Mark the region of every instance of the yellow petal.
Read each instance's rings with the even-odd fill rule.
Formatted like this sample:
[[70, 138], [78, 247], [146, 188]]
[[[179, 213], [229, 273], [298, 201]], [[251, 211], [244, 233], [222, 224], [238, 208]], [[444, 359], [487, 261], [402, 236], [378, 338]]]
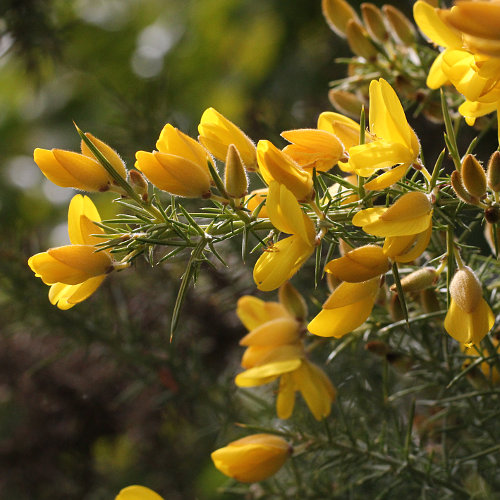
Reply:
[[306, 201], [310, 200], [313, 194], [313, 183], [311, 174], [305, 171], [288, 156], [267, 140], [260, 140], [257, 146], [257, 158], [261, 173], [265, 181], [268, 185], [273, 181], [283, 184], [291, 191], [298, 200], [302, 201]]
[[[383, 248], [386, 255], [396, 262], [407, 263], [417, 259], [425, 250], [429, 244], [432, 232], [432, 224], [430, 224], [427, 230], [421, 233], [409, 236], [403, 236], [391, 238], [387, 238]], [[401, 247], [397, 248], [394, 240], [398, 240], [400, 237], [403, 241]]]
[[410, 192], [402, 196], [379, 217], [386, 222], [401, 220], [407, 220], [428, 215], [432, 212], [432, 205], [427, 195], [421, 192]]
[[437, 12], [437, 10], [427, 3], [421, 0], [420, 0], [415, 3], [413, 9], [414, 19], [421, 31], [432, 41], [436, 44], [445, 47], [458, 48], [462, 46], [462, 40], [459, 32], [442, 21]]
[[379, 281], [378, 277], [363, 282], [355, 283], [343, 282], [335, 289], [327, 300], [323, 305], [323, 309], [330, 309], [339, 308], [356, 303], [368, 297], [373, 298], [377, 295], [379, 288]]
[[374, 179], [366, 183], [363, 187], [367, 190], [381, 190], [394, 184], [400, 180], [406, 173], [409, 167], [408, 163], [404, 163], [378, 176]]
[[467, 100], [459, 106], [458, 110], [461, 115], [465, 118], [468, 125], [473, 126], [477, 117], [483, 116], [492, 112], [496, 110], [498, 105], [499, 104], [495, 102], [491, 103], [485, 103], [474, 101], [475, 102]]
[[262, 188], [264, 189], [253, 190], [249, 195], [245, 197], [246, 208], [253, 213], [257, 208], [260, 205], [259, 211], [257, 215], [258, 218], [268, 218], [269, 216], [266, 207], [265, 202], [262, 206], [261, 204], [267, 200], [268, 188]]
[[85, 300], [94, 293], [104, 280], [106, 276], [104, 275], [88, 279], [81, 284], [73, 285], [68, 285], [61, 283], [56, 283], [52, 285], [49, 291], [49, 300], [53, 305], [57, 305], [58, 308], [62, 310], [66, 310]]
[[75, 245], [94, 245], [103, 241], [101, 238], [91, 236], [91, 234], [104, 234], [104, 231], [93, 222], [100, 222], [101, 218], [95, 206], [89, 197], [77, 194], [73, 197], [70, 203], [68, 211], [68, 231], [71, 243]]
[[249, 332], [249, 333], [240, 340], [239, 344], [243, 346], [260, 345], [262, 346], [271, 345], [292, 344], [297, 342], [300, 337], [300, 331], [299, 333], [300, 324], [294, 319], [290, 317], [283, 317], [268, 321]]
[[325, 267], [325, 271], [332, 274], [339, 280], [349, 282], [358, 282], [365, 281], [385, 273], [390, 267], [389, 262], [381, 247], [374, 245], [367, 245], [347, 252], [344, 256], [329, 262]]
[[270, 291], [276, 289], [293, 276], [314, 251], [314, 247], [305, 243], [303, 239], [296, 235], [294, 235], [281, 240], [270, 248], [265, 250], [255, 265], [253, 273], [254, 280], [259, 290], [266, 291]]
[[358, 123], [353, 120], [338, 113], [332, 112], [323, 112], [318, 116], [317, 128], [331, 133], [340, 139], [346, 150], [354, 146], [359, 144], [360, 132], [360, 127]]
[[[123, 161], [116, 151], [99, 139], [95, 137], [89, 133], [85, 133], [85, 135], [97, 148], [108, 161], [114, 168], [117, 173], [123, 178], [126, 179], [127, 175], [127, 171], [125, 165]], [[90, 150], [83, 140], [81, 142], [81, 148], [82, 154], [97, 161], [97, 159]]]
[[256, 385], [253, 381], [266, 381], [262, 383], [267, 383], [277, 377], [283, 374], [297, 369], [301, 365], [302, 361], [299, 357], [294, 359], [290, 359], [268, 363], [251, 368], [237, 375], [235, 379], [236, 385], [240, 387], [251, 387]]
[[426, 83], [427, 86], [432, 89], [437, 89], [444, 85], [448, 84], [449, 80], [448, 76], [444, 73], [443, 68], [443, 59], [444, 51], [437, 56], [432, 65], [427, 76]]
[[378, 169], [391, 167], [397, 164], [403, 163], [407, 165], [417, 159], [413, 152], [404, 145], [396, 142], [388, 142], [384, 140], [378, 140], [369, 143], [352, 147], [349, 151], [350, 158], [348, 163], [350, 167], [357, 174], [364, 177], [370, 176]]
[[308, 324], [308, 329], [312, 334], [324, 337], [331, 337], [340, 338], [363, 324], [370, 315], [374, 305], [374, 298], [370, 297], [366, 298], [355, 303], [334, 309], [324, 309]]
[[163, 500], [163, 498], [152, 490], [148, 488], [141, 486], [136, 485], [132, 485], [122, 489], [116, 497], [115, 500]]
[[292, 415], [295, 403], [295, 392], [296, 390], [292, 373], [287, 373], [281, 376], [278, 393], [276, 401], [276, 407], [278, 418], [283, 419], [288, 419]]
[[294, 344], [258, 346], [252, 345], [245, 350], [240, 363], [243, 368], [248, 369], [257, 366], [263, 365], [277, 361], [282, 361], [299, 358], [303, 356], [303, 347], [301, 343]]
[[208, 108], [202, 115], [198, 129], [200, 135], [199, 140], [218, 160], [225, 161], [229, 145], [233, 144], [238, 151], [245, 166], [249, 170], [254, 170], [257, 168], [256, 153], [256, 148], [254, 144], [242, 130], [229, 120], [213, 108]]
[[252, 330], [264, 323], [271, 320], [282, 317], [289, 317], [289, 314], [284, 306], [277, 302], [266, 302], [256, 297], [250, 296], [243, 296], [238, 300], [236, 312], [240, 320], [248, 330]]

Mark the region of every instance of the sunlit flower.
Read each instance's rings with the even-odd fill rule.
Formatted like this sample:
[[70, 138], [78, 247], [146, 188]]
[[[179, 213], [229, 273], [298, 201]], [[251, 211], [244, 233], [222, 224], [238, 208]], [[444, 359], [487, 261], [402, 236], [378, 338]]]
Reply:
[[277, 473], [291, 454], [293, 450], [289, 443], [282, 438], [271, 434], [254, 434], [232, 442], [226, 446], [215, 451], [211, 455], [215, 467], [224, 474], [239, 481], [248, 483], [261, 481]]
[[407, 122], [405, 114], [397, 95], [392, 88], [383, 78], [378, 81], [372, 80], [369, 91], [370, 97], [369, 120], [369, 127], [374, 140], [365, 144], [354, 146], [349, 149], [349, 165], [355, 173], [363, 177], [369, 177], [379, 169], [385, 169], [397, 165], [397, 167], [384, 173], [365, 185], [365, 189], [382, 189], [393, 184], [402, 178], [410, 165], [416, 161], [419, 154], [419, 142], [417, 136]]
[[314, 251], [315, 245], [315, 232], [314, 225], [309, 217], [303, 213], [299, 203], [293, 194], [285, 185], [271, 182], [267, 199], [266, 206], [269, 217], [274, 227], [280, 231], [292, 235], [281, 240], [267, 248], [255, 264], [253, 276], [258, 288], [264, 291], [270, 291], [275, 289], [293, 276]]
[[35, 273], [46, 284], [51, 285], [49, 293], [49, 299], [51, 303], [64, 310], [70, 308], [89, 297], [100, 286], [107, 274], [115, 268], [115, 264], [109, 252], [104, 250], [96, 251], [95, 245], [104, 241], [93, 234], [104, 234], [103, 230], [93, 223], [101, 220], [96, 208], [88, 196], [76, 195], [71, 201], [68, 213], [68, 229], [71, 245], [64, 246], [50, 249], [46, 252], [39, 253], [33, 256], [28, 260], [28, 264]]
[[311, 174], [301, 167], [286, 154], [277, 148], [270, 142], [266, 140], [260, 140], [257, 146], [257, 158], [260, 172], [268, 186], [274, 181], [285, 186], [300, 201], [310, 201], [313, 196], [313, 183]]
[[135, 166], [156, 186], [160, 189], [179, 196], [194, 198], [205, 198], [210, 196], [211, 178], [207, 163], [211, 160], [203, 146], [168, 123], [162, 131], [156, 145], [158, 150], [151, 153], [143, 151], [137, 151]]
[[448, 334], [459, 342], [468, 346], [477, 345], [494, 325], [495, 317], [491, 309], [482, 296], [482, 287], [477, 277], [470, 267], [465, 266], [456, 272], [450, 284], [450, 305], [445, 319], [444, 326]]
[[123, 488], [115, 498], [115, 500], [163, 500], [163, 498], [152, 490], [143, 486], [134, 485]]
[[390, 268], [390, 263], [382, 248], [376, 245], [366, 245], [349, 251], [341, 257], [328, 262], [324, 270], [342, 281], [353, 282], [362, 282], [383, 274]]
[[[102, 192], [113, 188], [114, 180], [108, 172], [97, 160], [82, 140], [81, 147], [82, 154], [58, 149], [49, 150], [38, 148], [34, 149], [34, 161], [46, 177], [55, 184], [62, 187], [72, 187], [84, 191], [93, 191]], [[106, 144], [88, 133], [86, 135], [114, 168], [122, 178], [126, 179], [127, 173], [124, 163], [116, 152]]]
[[383, 249], [384, 254], [394, 262], [408, 263], [418, 258], [426, 249], [430, 241], [432, 233], [432, 221], [430, 220], [427, 229], [417, 234], [401, 236], [389, 236], [385, 238]]
[[225, 161], [228, 147], [232, 144], [236, 147], [247, 170], [253, 171], [257, 169], [256, 148], [254, 144], [248, 136], [238, 127], [213, 108], [208, 108], [203, 114], [198, 128], [199, 134], [199, 141], [210, 151], [213, 156], [221, 161]]
[[377, 236], [387, 237], [415, 235], [428, 230], [432, 217], [432, 205], [427, 195], [421, 192], [409, 192], [400, 197], [391, 207], [375, 207], [366, 209], [356, 213], [351, 222], [357, 226], [361, 226], [365, 232]]
[[329, 170], [341, 160], [346, 160], [345, 155], [344, 147], [341, 141], [332, 133], [324, 130], [316, 129], [299, 129], [281, 132], [281, 136], [291, 143], [282, 150], [305, 170], [312, 171], [314, 167], [318, 172], [324, 172]]
[[336, 288], [324, 304], [322, 310], [309, 324], [307, 328], [312, 334], [324, 337], [331, 337], [340, 338], [363, 324], [372, 311], [379, 288], [380, 277], [377, 277], [370, 280], [358, 283], [353, 283], [343, 282]]

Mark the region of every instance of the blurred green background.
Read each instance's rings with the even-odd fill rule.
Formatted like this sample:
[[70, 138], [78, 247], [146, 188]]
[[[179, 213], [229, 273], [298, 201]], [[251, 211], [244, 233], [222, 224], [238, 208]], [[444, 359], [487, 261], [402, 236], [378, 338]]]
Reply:
[[[56, 187], [44, 178], [31, 158], [34, 147], [79, 150], [79, 139], [71, 121], [113, 146], [131, 166], [137, 150], [152, 150], [162, 126], [168, 121], [194, 137], [201, 113], [211, 105], [242, 127], [255, 140], [266, 138], [276, 141], [282, 129], [314, 126], [319, 112], [331, 109], [327, 99], [328, 81], [344, 74], [345, 67], [334, 63], [335, 56], [348, 55], [346, 43], [331, 33], [321, 15], [321, 2], [268, 0], [1, 0], [0, 7], [0, 318], [0, 498], [21, 500], [38, 499], [111, 499], [126, 484], [145, 484], [171, 500], [197, 498], [233, 498], [216, 490], [226, 479], [215, 470], [208, 456], [212, 450], [243, 434], [233, 423], [242, 420], [241, 407], [256, 405], [236, 393], [232, 379], [237, 369], [239, 350], [236, 343], [244, 331], [233, 313], [238, 296], [254, 292], [249, 268], [207, 270], [188, 297], [189, 309], [181, 317], [177, 338], [171, 346], [168, 341], [169, 320], [186, 257], [153, 269], [140, 261], [133, 270], [113, 276], [91, 299], [64, 313], [51, 306], [47, 298], [48, 287], [35, 278], [25, 263], [30, 255], [67, 242], [66, 213], [73, 190]], [[105, 217], [113, 214], [112, 195], [91, 195]], [[239, 256], [226, 256], [239, 265]]]

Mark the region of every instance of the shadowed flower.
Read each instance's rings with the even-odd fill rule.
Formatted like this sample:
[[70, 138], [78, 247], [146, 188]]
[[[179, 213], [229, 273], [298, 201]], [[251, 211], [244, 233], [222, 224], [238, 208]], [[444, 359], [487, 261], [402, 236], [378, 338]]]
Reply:
[[116, 497], [115, 500], [163, 500], [163, 498], [152, 490], [143, 486], [133, 485], [122, 489]]
[[314, 251], [315, 245], [315, 232], [314, 225], [309, 217], [303, 213], [299, 203], [293, 194], [285, 185], [271, 182], [266, 203], [266, 208], [270, 219], [275, 228], [280, 231], [292, 235], [281, 240], [267, 248], [255, 264], [253, 276], [259, 290], [268, 291], [274, 290], [293, 276]]
[[202, 115], [200, 123], [198, 127], [200, 143], [207, 148], [214, 157], [221, 161], [225, 161], [227, 154], [228, 147], [232, 144], [236, 147], [247, 170], [252, 171], [257, 170], [256, 149], [254, 144], [248, 136], [238, 127], [213, 108], [208, 108]]
[[160, 189], [176, 195], [191, 198], [205, 198], [210, 196], [211, 178], [207, 163], [212, 160], [203, 146], [168, 123], [162, 131], [156, 145], [158, 150], [151, 153], [143, 151], [137, 151], [135, 165], [154, 185]]
[[420, 146], [417, 136], [407, 122], [405, 114], [397, 95], [389, 84], [383, 79], [371, 81], [369, 92], [370, 96], [369, 123], [370, 132], [374, 138], [371, 142], [349, 148], [349, 165], [355, 173], [363, 177], [369, 177], [379, 169], [385, 169], [397, 165], [397, 167], [384, 173], [365, 185], [365, 189], [382, 189], [393, 184], [402, 178], [411, 164], [417, 160]]
[[45, 284], [51, 285], [49, 296], [50, 302], [59, 308], [65, 310], [86, 299], [98, 288], [105, 278], [116, 266], [109, 252], [104, 250], [96, 251], [95, 245], [102, 242], [102, 239], [91, 235], [96, 234], [104, 234], [103, 230], [93, 223], [101, 220], [96, 208], [88, 196], [76, 195], [71, 201], [68, 213], [68, 229], [71, 245], [64, 246], [50, 249], [46, 252], [39, 253], [31, 257], [28, 261], [28, 265]]
[[277, 473], [291, 454], [293, 450], [289, 443], [282, 438], [271, 434], [254, 434], [232, 442], [226, 446], [215, 451], [211, 455], [215, 467], [224, 474], [239, 481], [248, 483], [261, 481]]
[[[81, 147], [82, 154], [58, 149], [49, 150], [38, 148], [34, 149], [34, 161], [46, 177], [55, 184], [62, 187], [72, 187], [84, 191], [91, 191], [102, 192], [113, 188], [114, 180], [104, 167], [99, 163], [90, 150], [82, 140]], [[116, 152], [106, 144], [90, 134], [86, 133], [87, 138], [92, 142], [119, 174], [122, 178], [126, 179], [127, 173], [124, 163]]]

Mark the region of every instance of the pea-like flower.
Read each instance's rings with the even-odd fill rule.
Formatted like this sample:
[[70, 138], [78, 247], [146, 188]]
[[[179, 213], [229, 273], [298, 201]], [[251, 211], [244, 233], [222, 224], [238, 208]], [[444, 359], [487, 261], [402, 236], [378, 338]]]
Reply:
[[266, 203], [266, 208], [270, 219], [275, 228], [280, 231], [291, 235], [266, 248], [254, 267], [253, 277], [259, 289], [265, 291], [270, 291], [275, 289], [293, 276], [314, 251], [316, 235], [313, 222], [302, 210], [294, 195], [285, 185], [271, 182]]
[[370, 103], [369, 114], [369, 124], [370, 132], [374, 139], [368, 143], [351, 147], [349, 151], [349, 165], [355, 173], [363, 177], [368, 177], [380, 169], [386, 169], [398, 165], [397, 167], [386, 172], [364, 185], [368, 189], [382, 189], [393, 184], [402, 178], [411, 164], [417, 160], [420, 146], [416, 134], [409, 125], [401, 104], [395, 92], [387, 81], [382, 78], [378, 81], [372, 80], [369, 90]]
[[[48, 150], [39, 148], [34, 149], [34, 161], [46, 177], [55, 184], [62, 187], [72, 187], [84, 191], [103, 192], [113, 188], [114, 184], [113, 178], [103, 166], [96, 159], [86, 144], [82, 140], [81, 147], [82, 154], [59, 149]], [[111, 147], [88, 133], [86, 135], [124, 180], [127, 176], [125, 165], [117, 153]]]
[[143, 151], [137, 151], [135, 166], [156, 186], [160, 189], [179, 196], [191, 198], [205, 198], [210, 197], [211, 178], [208, 163], [211, 159], [204, 147], [196, 141], [169, 124], [167, 124], [163, 129], [156, 144], [158, 150], [151, 153]]
[[137, 485], [133, 485], [122, 489], [119, 493], [115, 498], [115, 500], [163, 500], [163, 498], [155, 492], [147, 487]]
[[239, 481], [248, 483], [261, 481], [270, 477], [279, 471], [291, 454], [293, 450], [289, 443], [281, 437], [270, 434], [254, 434], [232, 442], [226, 446], [215, 451], [211, 455], [215, 467], [224, 474]]
[[257, 170], [256, 147], [252, 140], [237, 126], [213, 108], [208, 108], [203, 114], [198, 128], [199, 134], [199, 140], [215, 158], [221, 161], [225, 161], [228, 148], [232, 144], [236, 147], [247, 170], [252, 171]]
[[459, 342], [468, 347], [478, 344], [493, 326], [495, 321], [495, 317], [491, 309], [482, 296], [482, 287], [476, 275], [470, 267], [464, 266], [456, 272], [450, 284], [450, 294], [451, 300], [444, 324], [447, 333]]
[[98, 212], [91, 200], [87, 196], [77, 195], [71, 200], [68, 213], [68, 229], [71, 245], [53, 248], [33, 256], [28, 261], [28, 265], [45, 284], [50, 285], [49, 298], [50, 302], [59, 308], [65, 310], [84, 300], [94, 293], [103, 281], [108, 273], [115, 269], [117, 265], [107, 250], [97, 251], [95, 245], [104, 241], [93, 235], [104, 234], [103, 230], [94, 223], [101, 220]]

